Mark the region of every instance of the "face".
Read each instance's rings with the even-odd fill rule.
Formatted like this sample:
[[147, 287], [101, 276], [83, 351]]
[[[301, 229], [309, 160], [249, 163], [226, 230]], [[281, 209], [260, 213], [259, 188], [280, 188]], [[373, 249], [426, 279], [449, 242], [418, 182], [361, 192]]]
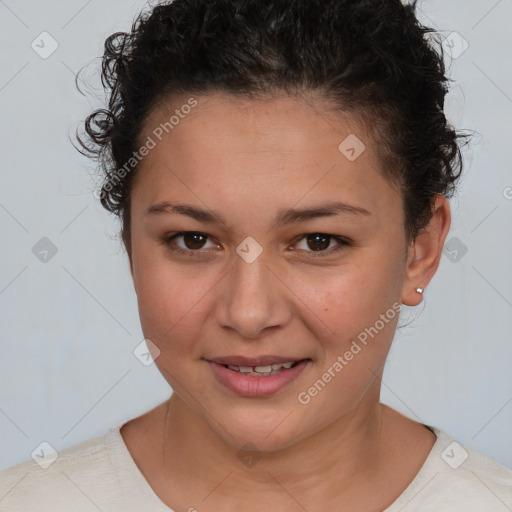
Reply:
[[[239, 100], [223, 95], [196, 96], [193, 109], [179, 107], [191, 103], [185, 96], [151, 112], [140, 140], [154, 142], [138, 169], [131, 196], [131, 265], [144, 336], [159, 349], [155, 363], [192, 416], [206, 425], [229, 444], [240, 447], [250, 442], [264, 450], [282, 449], [356, 415], [363, 417], [379, 401], [379, 379], [396, 327], [403, 291], [407, 254], [401, 194], [382, 177], [374, 143], [350, 116], [333, 116], [321, 102], [279, 96], [269, 101]], [[181, 114], [169, 129], [162, 131], [162, 126], [177, 109]], [[366, 147], [354, 145], [356, 136]], [[293, 367], [274, 366], [289, 362]]]

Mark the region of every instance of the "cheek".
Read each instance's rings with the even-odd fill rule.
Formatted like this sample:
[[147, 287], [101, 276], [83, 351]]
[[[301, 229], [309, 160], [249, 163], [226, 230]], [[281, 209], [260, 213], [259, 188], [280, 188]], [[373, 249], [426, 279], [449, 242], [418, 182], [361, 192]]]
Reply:
[[[324, 282], [324, 294], [319, 293], [319, 288], [311, 284], [309, 297], [303, 318], [310, 318], [317, 325], [323, 324], [328, 327], [311, 331], [318, 344], [317, 372], [301, 390], [298, 399], [301, 406], [311, 404], [315, 409], [315, 416], [318, 422], [329, 421], [332, 416], [348, 409], [361, 400], [371, 385], [375, 386], [387, 357], [394, 335], [401, 305], [389, 292], [391, 275], [379, 282], [379, 273], [376, 269], [376, 273], [353, 271]], [[322, 322], [318, 322], [313, 313], [320, 317]]]
[[[304, 288], [297, 294], [307, 298], [305, 301], [308, 307], [304, 309], [305, 317], [315, 319], [314, 312], [323, 322], [315, 321], [315, 326], [324, 325], [321, 330], [317, 328], [311, 332], [322, 346], [319, 361], [320, 370], [328, 381], [333, 383], [330, 389], [347, 392], [346, 400], [352, 399], [368, 385], [380, 371], [384, 364], [394, 336], [401, 306], [399, 288], [397, 284], [399, 273], [392, 261], [377, 257], [366, 260], [364, 264], [347, 266], [346, 270], [339, 268], [328, 278], [308, 280], [308, 287], [303, 283]], [[326, 394], [319, 402], [327, 398]]]
[[133, 255], [134, 285], [137, 296], [140, 319], [144, 335], [155, 343], [163, 350], [166, 345], [168, 339], [179, 339], [178, 335], [183, 336], [183, 329], [193, 321], [195, 313], [195, 308], [200, 307], [201, 299], [211, 287], [206, 280], [198, 277], [198, 271], [194, 269], [194, 265], [177, 265], [170, 262], [163, 254], [162, 247], [145, 247], [143, 243], [139, 245], [133, 244], [136, 248]]
[[144, 276], [139, 282], [139, 288], [137, 293], [140, 318], [143, 331], [146, 337], [153, 338], [159, 343], [167, 344], [169, 340], [178, 341], [182, 338], [186, 338], [193, 335], [195, 331], [199, 328], [197, 315], [201, 307], [201, 299], [208, 291], [205, 281], [191, 280], [178, 273], [168, 275], [155, 272], [145, 272]]
[[357, 264], [353, 260], [328, 272], [311, 271], [302, 273], [300, 279], [296, 280], [294, 290], [301, 299], [310, 309], [312, 313], [316, 313], [332, 334], [347, 334], [345, 328], [349, 329], [351, 335], [355, 335], [357, 330], [373, 324], [384, 313], [391, 307], [400, 295], [400, 272], [391, 259], [387, 260], [381, 255], [373, 258], [367, 255], [364, 259], [360, 258]]

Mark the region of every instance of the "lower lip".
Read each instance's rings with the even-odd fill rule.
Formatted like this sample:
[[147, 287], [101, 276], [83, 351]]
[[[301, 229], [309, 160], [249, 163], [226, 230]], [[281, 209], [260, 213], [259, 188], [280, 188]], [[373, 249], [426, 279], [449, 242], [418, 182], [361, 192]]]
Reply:
[[247, 376], [242, 373], [231, 370], [222, 365], [208, 361], [208, 364], [217, 380], [226, 387], [232, 391], [240, 395], [250, 397], [262, 397], [272, 395], [296, 379], [308, 364], [310, 360], [302, 360], [295, 366], [288, 369], [284, 369], [275, 375], [261, 377], [251, 376]]

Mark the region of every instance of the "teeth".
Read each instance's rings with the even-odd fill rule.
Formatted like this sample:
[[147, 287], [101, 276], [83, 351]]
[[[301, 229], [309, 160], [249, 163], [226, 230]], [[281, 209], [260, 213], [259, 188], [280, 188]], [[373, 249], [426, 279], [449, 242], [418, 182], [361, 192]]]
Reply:
[[258, 366], [254, 368], [254, 371], [257, 373], [266, 373], [271, 372], [273, 368], [271, 367], [273, 366], [270, 365], [266, 366]]
[[264, 366], [248, 367], [232, 365], [227, 365], [229, 369], [242, 373], [247, 374], [254, 376], [261, 375], [274, 375], [282, 369], [288, 369], [293, 366], [294, 362], [287, 362], [285, 363], [268, 365]]

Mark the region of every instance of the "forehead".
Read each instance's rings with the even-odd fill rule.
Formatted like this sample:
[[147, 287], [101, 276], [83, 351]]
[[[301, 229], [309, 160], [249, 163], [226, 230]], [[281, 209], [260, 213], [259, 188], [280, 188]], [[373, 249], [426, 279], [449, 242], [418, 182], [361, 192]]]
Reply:
[[[357, 135], [361, 141], [370, 142], [370, 137], [364, 125], [353, 113], [334, 110], [334, 105], [318, 95], [303, 95], [289, 96], [284, 94], [247, 99], [223, 93], [217, 93], [200, 96], [180, 95], [161, 101], [153, 107], [144, 122], [139, 140], [143, 141], [148, 134], [155, 137], [158, 142], [170, 143], [175, 149], [184, 148], [189, 149], [188, 144], [205, 144], [209, 142], [214, 146], [221, 139], [223, 143], [231, 136], [230, 144], [232, 151], [255, 152], [310, 152], [312, 148], [334, 146], [336, 150], [341, 137], [345, 134]], [[193, 108], [188, 106], [194, 102]], [[326, 138], [326, 134], [333, 136]]]
[[195, 106], [190, 109], [182, 106], [190, 104], [190, 96], [175, 97], [153, 109], [146, 121], [139, 140], [144, 141], [150, 136], [156, 144], [139, 166], [134, 190], [146, 203], [169, 199], [169, 194], [179, 198], [184, 194], [196, 199], [214, 195], [224, 206], [237, 203], [241, 206], [248, 201], [267, 207], [273, 202], [281, 203], [315, 202], [319, 199], [343, 200], [371, 204], [375, 207], [396, 201], [396, 192], [383, 177], [374, 142], [357, 118], [347, 113], [336, 114], [326, 101], [308, 98], [282, 96], [265, 99], [241, 99], [227, 95], [218, 94], [205, 96], [194, 96]]

